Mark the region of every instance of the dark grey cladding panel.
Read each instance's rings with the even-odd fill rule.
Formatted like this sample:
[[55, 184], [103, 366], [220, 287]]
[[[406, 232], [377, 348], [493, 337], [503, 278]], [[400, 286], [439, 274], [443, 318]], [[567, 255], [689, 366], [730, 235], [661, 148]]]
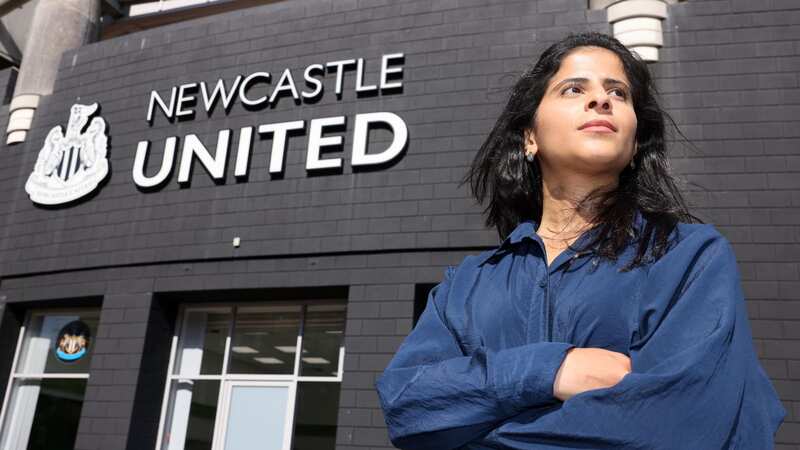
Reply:
[[[0, 180], [0, 191], [8, 212], [3, 244], [3, 273], [12, 274], [58, 269], [221, 257], [453, 246], [467, 241], [476, 247], [497, 244], [496, 233], [482, 226], [481, 208], [469, 201], [468, 187], [457, 184], [500, 111], [513, 75], [535, 60], [545, 43], [534, 38], [539, 23], [555, 23], [556, 11], [537, 12], [537, 2], [372, 2], [294, 1], [273, 4], [159, 28], [85, 46], [63, 55], [54, 93], [43, 101], [26, 144], [2, 152], [3, 170], [10, 175]], [[360, 96], [355, 92], [356, 71], [353, 65], [344, 72], [342, 98], [334, 95], [336, 73], [329, 71], [322, 77], [324, 92], [317, 102], [296, 104], [291, 96], [279, 97], [274, 105], [248, 109], [235, 97], [228, 112], [218, 103], [208, 114], [199, 98], [192, 119], [171, 121], [157, 111], [151, 124], [146, 120], [151, 89], [168, 99], [172, 88], [185, 83], [213, 83], [222, 78], [230, 87], [237, 76], [266, 71], [273, 75], [270, 84], [256, 82], [246, 94], [252, 98], [271, 93], [284, 69], [291, 69], [298, 90], [314, 90], [303, 82], [304, 67], [352, 58], [365, 58], [363, 84], [378, 84], [383, 54], [403, 53], [402, 91]], [[45, 210], [32, 204], [23, 187], [49, 129], [67, 122], [71, 104], [99, 102], [109, 130], [110, 177], [97, 193], [66, 207]], [[380, 111], [395, 113], [406, 123], [409, 137], [405, 150], [388, 165], [356, 172], [350, 163], [356, 115]], [[303, 119], [305, 131], [288, 137], [282, 178], [268, 174], [272, 135], [254, 135], [247, 178], [234, 177], [234, 167], [241, 128]], [[189, 184], [178, 185], [181, 148], [188, 135], [195, 134], [213, 155], [220, 130], [232, 130], [224, 180], [216, 183], [195, 159]], [[342, 158], [342, 169], [332, 173], [310, 174], [305, 170], [310, 120], [345, 115], [347, 125], [324, 133], [343, 136], [342, 149], [323, 149], [322, 159]], [[146, 174], [156, 174], [168, 137], [178, 137], [174, 169], [165, 185], [145, 193], [136, 188], [132, 175], [137, 143], [146, 140], [152, 144]], [[369, 154], [388, 148], [393, 133], [379, 128], [369, 131]], [[584, 1], [567, 1], [573, 11], [584, 11]], [[571, 28], [609, 27], [601, 22], [580, 24]], [[239, 249], [231, 244], [236, 236], [242, 240]], [[452, 214], [459, 220], [440, 220]]]

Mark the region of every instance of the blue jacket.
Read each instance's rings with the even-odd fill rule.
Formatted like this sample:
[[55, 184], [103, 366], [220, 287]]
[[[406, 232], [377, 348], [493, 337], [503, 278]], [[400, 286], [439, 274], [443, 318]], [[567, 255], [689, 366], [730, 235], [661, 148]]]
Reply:
[[[401, 449], [633, 449], [752, 450], [773, 449], [774, 434], [787, 414], [756, 355], [735, 255], [728, 240], [709, 224], [679, 223], [669, 240], [678, 239], [660, 259], [625, 273], [617, 271], [634, 256], [638, 242], [633, 242], [615, 262], [597, 257], [591, 249], [580, 253], [567, 248], [547, 267], [544, 244], [536, 232], [536, 221], [524, 221], [495, 249], [466, 257], [457, 267], [448, 267], [441, 282], [431, 292], [421, 318], [375, 383], [392, 444]], [[613, 387], [585, 391], [562, 402], [553, 395], [553, 381], [568, 349], [574, 347], [600, 347], [630, 356], [632, 371]], [[579, 250], [595, 231], [585, 232], [573, 245]], [[641, 229], [646, 221], [639, 212], [634, 224]]]

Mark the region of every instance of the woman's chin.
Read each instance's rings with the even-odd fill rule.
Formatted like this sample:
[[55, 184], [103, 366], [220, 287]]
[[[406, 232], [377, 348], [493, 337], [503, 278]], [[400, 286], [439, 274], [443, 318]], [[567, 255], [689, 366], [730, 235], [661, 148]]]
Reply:
[[625, 167], [626, 163], [619, 153], [613, 152], [606, 153], [602, 152], [593, 152], [578, 155], [572, 160], [570, 164], [574, 169], [584, 173], [597, 175], [614, 173], [617, 174]]
[[613, 148], [606, 146], [598, 146], [594, 147], [586, 147], [578, 152], [574, 159], [582, 161], [587, 165], [599, 167], [612, 167], [617, 165], [625, 159], [623, 154], [619, 150], [618, 148]]

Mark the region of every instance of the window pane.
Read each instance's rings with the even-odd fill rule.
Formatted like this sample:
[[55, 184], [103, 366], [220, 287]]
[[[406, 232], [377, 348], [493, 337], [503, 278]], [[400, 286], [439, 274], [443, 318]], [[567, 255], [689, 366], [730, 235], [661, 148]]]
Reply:
[[77, 432], [86, 384], [86, 380], [39, 380], [41, 386], [27, 450], [45, 450], [73, 448]]
[[[33, 314], [27, 326], [19, 362], [17, 368], [17, 373], [35, 374], [46, 373], [88, 373], [99, 316], [99, 310], [90, 310], [65, 313], [39, 313]], [[87, 328], [89, 336], [85, 336]]]
[[230, 356], [229, 373], [238, 374], [294, 374], [294, 361], [301, 318], [301, 306], [270, 306], [268, 307], [243, 307], [238, 309], [235, 323]]
[[303, 354], [301, 358], [301, 376], [336, 376], [338, 371], [340, 347], [342, 345], [346, 315], [344, 305], [320, 305], [307, 307], [306, 319], [303, 334]]
[[336, 382], [303, 382], [298, 384], [298, 393], [296, 405], [295, 426], [292, 450], [333, 450], [335, 446], [337, 421], [337, 414], [339, 401], [340, 383]]
[[222, 365], [226, 340], [232, 315], [229, 308], [211, 311], [187, 311], [184, 316], [184, 321], [182, 329], [182, 334], [179, 341], [180, 347], [176, 364], [176, 374], [189, 377], [200, 374], [218, 375], [222, 373]]
[[165, 427], [167, 431], [164, 435], [162, 448], [170, 450], [211, 450], [220, 384], [219, 380], [177, 380], [173, 382], [170, 402], [169, 419]]
[[288, 388], [280, 386], [235, 386], [231, 386], [231, 397], [228, 421], [225, 440], [225, 450], [249, 450], [257, 447], [260, 450], [282, 450], [286, 424], [286, 412], [288, 397]]
[[86, 384], [86, 379], [71, 379], [65, 380], [49, 379], [47, 380], [27, 380], [15, 382], [3, 432], [2, 448], [26, 448], [30, 450], [72, 449], [76, 438]]

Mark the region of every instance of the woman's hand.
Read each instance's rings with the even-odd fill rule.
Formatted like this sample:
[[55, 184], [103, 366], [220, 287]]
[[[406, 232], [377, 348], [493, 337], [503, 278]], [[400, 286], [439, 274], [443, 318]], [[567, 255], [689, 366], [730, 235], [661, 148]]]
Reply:
[[618, 383], [627, 374], [631, 371], [630, 358], [624, 354], [599, 348], [585, 348], [576, 347], [569, 349], [556, 375], [553, 388], [554, 396], [561, 400], [565, 401], [571, 397], [585, 391], [602, 388], [610, 387]]

